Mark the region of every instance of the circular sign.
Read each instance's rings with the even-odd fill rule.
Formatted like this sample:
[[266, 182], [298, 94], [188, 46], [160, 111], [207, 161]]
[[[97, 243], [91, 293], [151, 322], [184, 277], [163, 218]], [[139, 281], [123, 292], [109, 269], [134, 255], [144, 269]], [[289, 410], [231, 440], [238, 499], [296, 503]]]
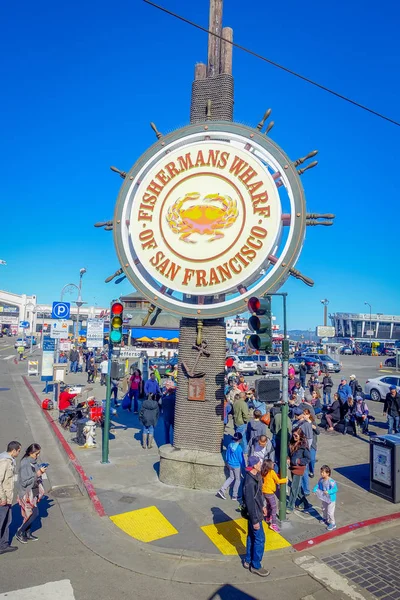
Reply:
[[297, 172], [281, 149], [260, 133], [241, 125], [215, 122], [204, 125], [191, 125], [164, 138], [145, 153], [128, 173], [118, 198], [114, 221], [114, 239], [123, 270], [134, 286], [154, 304], [178, 314], [200, 318], [233, 314], [241, 309], [249, 296], [275, 290], [283, 283], [300, 252], [305, 230], [305, 201]]

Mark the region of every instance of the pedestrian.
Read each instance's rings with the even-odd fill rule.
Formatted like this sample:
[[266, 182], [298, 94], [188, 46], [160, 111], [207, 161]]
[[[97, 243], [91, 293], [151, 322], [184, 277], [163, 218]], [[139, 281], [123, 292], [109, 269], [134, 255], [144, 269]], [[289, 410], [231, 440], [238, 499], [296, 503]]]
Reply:
[[144, 388], [145, 395], [148, 396], [149, 394], [153, 394], [158, 400], [159, 396], [160, 398], [161, 392], [158, 381], [157, 381], [155, 372], [154, 371], [150, 373], [150, 377], [146, 382]]
[[70, 364], [70, 372], [75, 373], [77, 372], [78, 362], [79, 358], [79, 354], [75, 347], [73, 347], [70, 352], [69, 356]]
[[[135, 369], [130, 379], [129, 397], [131, 401], [131, 405], [128, 409], [130, 412], [132, 409], [132, 398], [133, 400], [133, 410], [134, 414], [137, 414], [139, 410], [139, 401], [140, 391], [142, 384], [142, 377], [140, 369]], [[155, 379], [154, 372], [153, 374]]]
[[118, 398], [119, 380], [114, 378], [112, 378], [110, 382], [111, 390], [111, 397], [114, 396], [114, 404], [115, 408], [119, 408]]
[[159, 386], [161, 385], [161, 376], [158, 368], [155, 364], [153, 367], [153, 372], [155, 376], [155, 378]]
[[23, 360], [24, 356], [24, 353], [25, 349], [23, 344], [21, 343], [20, 343], [17, 348], [17, 353], [19, 356], [19, 361]]
[[248, 452], [247, 451], [246, 441], [245, 437], [247, 425], [249, 418], [248, 406], [245, 401], [245, 397], [246, 397], [244, 393], [240, 393], [235, 396], [233, 404], [233, 415], [234, 427], [235, 433], [239, 431], [242, 435], [241, 445], [244, 453]]
[[94, 383], [95, 373], [95, 360], [92, 356], [92, 358], [89, 358], [89, 361], [87, 371], [88, 374], [87, 383]]
[[313, 368], [314, 374], [316, 378], [317, 380], [319, 376], [321, 371], [320, 370], [320, 366], [319, 362], [315, 362]]
[[249, 456], [257, 456], [262, 462], [268, 459], [275, 460], [275, 451], [271, 441], [266, 435], [262, 434], [257, 438], [253, 438], [252, 443], [249, 447]]
[[306, 385], [307, 367], [304, 360], [303, 359], [300, 363], [299, 368], [299, 376], [301, 385], [305, 390]]
[[245, 466], [244, 456], [241, 444], [242, 436], [241, 432], [236, 432], [226, 451], [225, 464], [229, 471], [229, 476], [218, 491], [216, 495], [225, 500], [226, 500], [226, 493], [233, 483], [232, 500], [239, 500], [239, 492], [241, 480], [241, 473]]
[[314, 374], [312, 374], [309, 379], [308, 384], [309, 393], [310, 393], [311, 395], [314, 390], [315, 388], [316, 390], [319, 382], [318, 381], [318, 380]]
[[253, 408], [255, 410], [259, 410], [261, 414], [261, 416], [264, 416], [267, 412], [267, 410], [266, 403], [258, 399], [255, 394], [255, 390], [254, 388], [250, 388], [248, 392], [246, 394], [246, 401], [248, 402], [248, 406]]
[[288, 384], [288, 392], [289, 396], [291, 395], [294, 389], [296, 384], [295, 376], [296, 375], [293, 374], [289, 375]]
[[239, 379], [238, 390], [245, 393], [248, 391], [249, 387], [247, 383], [245, 381], [244, 376], [240, 376]]
[[351, 387], [347, 384], [347, 380], [345, 379], [341, 379], [341, 381], [338, 387], [337, 393], [339, 397], [339, 399], [342, 405], [346, 403], [348, 397], [353, 395], [352, 394]]
[[314, 410], [315, 415], [319, 415], [322, 411], [321, 400], [321, 395], [319, 389], [314, 389], [311, 395], [311, 399], [310, 401], [312, 406]]
[[386, 396], [383, 411], [383, 416], [387, 416], [388, 430], [388, 434], [399, 433], [400, 401], [400, 396], [395, 385], [391, 385], [389, 389], [390, 391]]
[[73, 399], [79, 394], [75, 393], [71, 393], [71, 388], [67, 388], [60, 392], [58, 402], [58, 407], [59, 411], [63, 411], [67, 409], [73, 405]]
[[328, 532], [336, 529], [335, 516], [336, 496], [338, 489], [337, 483], [331, 478], [331, 468], [327, 465], [323, 465], [320, 471], [321, 477], [313, 490], [321, 501], [322, 503], [323, 521], [326, 523]]
[[309, 465], [311, 462], [311, 449], [313, 441], [313, 432], [312, 425], [315, 420], [311, 414], [310, 409], [304, 409], [302, 414], [298, 416], [297, 420], [293, 422], [293, 427], [294, 429], [298, 428], [302, 430], [307, 440], [308, 447], [310, 451], [310, 463], [306, 467], [302, 479], [302, 485], [305, 496], [309, 496], [311, 492], [309, 486]]
[[287, 477], [285, 478], [279, 478], [274, 469], [274, 461], [269, 459], [262, 462], [261, 474], [263, 481], [262, 491], [266, 502], [267, 513], [266, 518], [266, 522], [270, 525], [270, 529], [278, 533], [281, 531], [277, 524], [277, 498], [275, 494], [278, 484], [286, 484], [288, 481]]
[[323, 392], [323, 406], [325, 407], [330, 405], [331, 403], [331, 394], [333, 386], [333, 382], [331, 376], [327, 373], [326, 373], [323, 378], [322, 382]]
[[296, 395], [296, 399], [295, 403], [298, 404], [304, 400], [305, 396], [305, 391], [301, 383], [301, 381], [297, 380], [296, 379], [295, 385], [292, 392], [292, 398], [294, 393]]
[[334, 424], [339, 423], [341, 419], [342, 413], [342, 405], [340, 401], [338, 393], [334, 393], [334, 400], [330, 407], [328, 407], [328, 410], [325, 416], [328, 427], [328, 431], [334, 431]]
[[6, 451], [0, 454], [0, 555], [18, 550], [16, 546], [11, 546], [9, 542], [9, 529], [12, 519], [12, 506], [14, 490], [16, 463], [16, 458], [19, 454], [21, 449], [21, 444], [15, 440], [8, 443]]
[[357, 395], [355, 405], [355, 419], [357, 424], [361, 429], [362, 434], [367, 435], [369, 432], [368, 428], [369, 422], [369, 410], [367, 405], [365, 401], [362, 397]]
[[304, 510], [308, 510], [311, 506], [306, 497], [304, 491], [302, 484], [302, 478], [309, 463], [311, 458], [307, 440], [304, 433], [301, 429], [298, 428], [293, 430], [289, 445], [289, 455], [287, 460], [292, 477], [292, 482], [290, 494], [288, 502], [287, 512], [292, 513], [295, 507], [301, 510], [300, 505], [304, 504]]
[[158, 422], [159, 412], [159, 405], [155, 394], [150, 393], [143, 403], [139, 415], [139, 419], [142, 424], [142, 449], [151, 448], [153, 444], [154, 430]]
[[108, 359], [106, 358], [104, 358], [100, 364], [100, 372], [101, 374], [100, 385], [106, 385], [106, 380], [108, 373]]
[[250, 454], [250, 449], [252, 445], [253, 440], [257, 438], [257, 439], [262, 435], [266, 435], [267, 431], [266, 425], [260, 420], [262, 415], [260, 411], [257, 408], [253, 413], [253, 417], [247, 425], [246, 437], [248, 446], [248, 454]]
[[231, 401], [232, 405], [235, 399], [235, 398], [240, 392], [238, 388], [238, 384], [234, 378], [230, 378], [229, 380], [228, 378], [228, 388], [225, 394], [229, 396], [230, 403]]
[[39, 515], [38, 504], [44, 493], [44, 489], [42, 483], [42, 475], [48, 470], [46, 466], [38, 464], [38, 459], [40, 454], [41, 448], [40, 444], [33, 443], [27, 449], [20, 463], [18, 477], [18, 494], [17, 499], [20, 506], [23, 519], [23, 523], [16, 534], [16, 539], [21, 543], [26, 544], [28, 540], [35, 541], [39, 539], [31, 533], [31, 528], [33, 523]]
[[288, 369], [288, 376], [290, 377], [291, 375], [295, 376], [295, 370], [293, 364], [290, 363]]
[[[174, 428], [175, 405], [176, 403], [176, 386], [171, 382], [167, 382], [170, 384], [166, 385], [165, 390], [162, 397], [162, 409], [166, 442], [166, 444], [172, 444]], [[170, 434], [172, 429], [172, 435]]]
[[344, 419], [344, 426], [343, 435], [346, 435], [348, 426], [350, 423], [354, 436], [357, 436], [356, 423], [356, 419], [355, 415], [356, 411], [356, 405], [352, 396], [349, 396], [346, 403], [342, 406], [342, 410]]
[[351, 374], [349, 380], [349, 384], [348, 384], [351, 389], [351, 394], [353, 397], [354, 398], [356, 397], [357, 387], [359, 387], [359, 383], [355, 375], [353, 374]]
[[248, 519], [248, 530], [246, 544], [246, 555], [243, 564], [244, 568], [248, 569], [252, 572], [262, 577], [267, 577], [270, 573], [262, 565], [262, 561], [265, 543], [265, 533], [263, 527], [263, 519], [267, 512], [264, 506], [262, 487], [261, 468], [262, 464], [258, 457], [253, 456], [249, 458], [249, 465], [246, 472], [243, 490], [245, 513]]

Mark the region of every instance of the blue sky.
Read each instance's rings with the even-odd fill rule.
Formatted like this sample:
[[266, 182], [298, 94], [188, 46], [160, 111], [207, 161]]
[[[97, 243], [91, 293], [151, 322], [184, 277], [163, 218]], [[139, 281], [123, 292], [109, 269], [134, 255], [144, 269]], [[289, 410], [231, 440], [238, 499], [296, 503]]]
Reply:
[[[154, 121], [163, 133], [188, 123], [191, 85], [195, 62], [206, 60], [207, 36], [137, 0], [54, 3], [47, 0], [34, 4], [25, 0], [17, 4], [3, 2], [0, 8], [1, 83], [0, 198], [2, 221], [0, 257], [9, 263], [0, 269], [0, 289], [23, 293], [37, 293], [40, 303], [57, 299], [64, 284], [77, 281], [80, 267], [87, 267], [83, 289], [83, 300], [105, 306], [116, 294], [130, 292], [130, 284], [103, 284], [104, 279], [119, 267], [110, 233], [93, 228], [94, 221], [111, 219], [121, 179], [109, 170], [110, 164], [126, 170], [155, 139], [148, 122]], [[337, 215], [334, 228], [309, 228], [298, 268], [317, 282], [312, 290], [297, 280], [287, 283], [290, 328], [313, 328], [322, 318], [321, 298], [330, 298], [330, 311], [365, 311], [364, 300], [371, 302], [374, 312], [399, 314], [397, 173], [400, 160], [400, 129], [341, 101], [253, 57], [234, 50], [235, 120], [255, 125], [269, 105], [276, 124], [271, 136], [294, 159], [318, 148], [319, 166], [303, 176], [309, 212], [332, 212]], [[379, 3], [339, 0], [334, 4], [293, 2], [268, 4], [263, 0], [225, 0], [224, 24], [233, 27], [236, 41], [400, 121], [399, 96], [400, 50], [397, 41], [400, 8], [387, 0]], [[208, 25], [208, 1], [163, 0], [164, 6], [204, 25]]]

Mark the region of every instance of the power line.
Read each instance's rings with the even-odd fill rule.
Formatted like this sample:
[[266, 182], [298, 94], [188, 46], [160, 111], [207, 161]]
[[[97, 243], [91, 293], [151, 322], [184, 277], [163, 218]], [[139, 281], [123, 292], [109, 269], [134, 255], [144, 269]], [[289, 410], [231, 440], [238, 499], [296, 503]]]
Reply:
[[211, 31], [206, 28], [167, 9], [149, 0], [142, 0], [146, 3], [202, 31], [215, 36], [237, 48], [294, 76], [330, 94], [389, 122], [400, 127], [400, 123], [399, 122], [376, 111], [360, 103], [302, 75], [253, 51], [222, 36]]

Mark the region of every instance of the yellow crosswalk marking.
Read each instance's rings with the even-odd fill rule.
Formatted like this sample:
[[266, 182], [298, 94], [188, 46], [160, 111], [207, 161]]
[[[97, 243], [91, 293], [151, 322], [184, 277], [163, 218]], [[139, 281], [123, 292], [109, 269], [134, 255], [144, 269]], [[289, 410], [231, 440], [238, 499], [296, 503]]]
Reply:
[[[220, 551], [223, 555], [240, 555], [245, 553], [246, 540], [247, 534], [247, 527], [248, 523], [246, 519], [241, 519], [226, 521], [221, 523], [208, 525], [201, 527], [203, 531]], [[266, 523], [263, 523], [266, 538], [265, 547], [265, 551], [275, 550], [292, 546], [282, 535], [269, 529]]]
[[179, 533], [175, 528], [163, 515], [156, 506], [151, 506], [145, 508], [132, 511], [112, 516], [110, 518], [116, 526], [132, 537], [144, 542], [149, 542], [177, 534]]

